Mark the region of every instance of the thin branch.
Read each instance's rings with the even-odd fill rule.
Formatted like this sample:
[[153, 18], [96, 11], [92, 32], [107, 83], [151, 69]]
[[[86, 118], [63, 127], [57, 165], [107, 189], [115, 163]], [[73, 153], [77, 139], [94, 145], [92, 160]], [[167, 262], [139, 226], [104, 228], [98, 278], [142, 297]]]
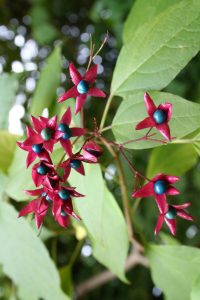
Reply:
[[109, 37], [108, 30], [107, 32], [102, 43], [96, 53], [94, 54], [95, 45], [93, 43], [92, 38], [92, 34], [90, 34], [90, 55], [88, 64], [86, 72], [87, 71], [88, 71], [93, 60], [99, 53], [102, 49], [107, 41]]
[[102, 130], [104, 126], [108, 112], [111, 105], [113, 99], [113, 95], [111, 94], [108, 99], [103, 113], [100, 125], [100, 130]]
[[127, 194], [127, 188], [126, 184], [123, 170], [121, 162], [119, 157], [112, 147], [103, 136], [99, 136], [99, 140], [100, 139], [111, 154], [116, 160], [117, 170], [118, 168], [119, 182], [121, 191], [123, 207], [126, 221], [129, 239], [132, 244], [136, 250], [137, 249], [139, 251], [143, 251], [143, 246], [134, 238], [134, 234], [132, 226], [131, 211], [130, 205], [129, 204], [129, 200]]
[[135, 175], [140, 177], [144, 179], [145, 180], [149, 181], [151, 180], [144, 175], [135, 169], [135, 168], [128, 158], [124, 152], [123, 146], [122, 148], [121, 146], [120, 151], [124, 158], [127, 162], [131, 169]]
[[88, 65], [86, 71], [88, 71], [90, 66], [92, 62], [94, 50], [94, 47], [92, 39], [92, 34], [90, 34], [90, 55]]
[[112, 129], [112, 125], [108, 125], [110, 126], [107, 126], [103, 128], [99, 131], [101, 133], [106, 131]]
[[[104, 271], [78, 285], [75, 289], [77, 299], [80, 299], [85, 295], [91, 291], [115, 279], [116, 277], [114, 274], [109, 271]], [[127, 259], [125, 267], [125, 270], [128, 271], [135, 267], [137, 265], [141, 265], [145, 267], [148, 267], [148, 260], [144, 256], [139, 253], [135, 251], [131, 253]]]
[[76, 260], [79, 255], [84, 242], [84, 239], [79, 241], [78, 242], [74, 250], [74, 252], [73, 252], [68, 265], [71, 267], [73, 266]]
[[107, 41], [108, 41], [109, 35], [108, 30], [107, 32], [102, 43], [100, 47], [95, 54], [94, 54], [92, 59], [93, 59], [97, 56], [104, 46]]

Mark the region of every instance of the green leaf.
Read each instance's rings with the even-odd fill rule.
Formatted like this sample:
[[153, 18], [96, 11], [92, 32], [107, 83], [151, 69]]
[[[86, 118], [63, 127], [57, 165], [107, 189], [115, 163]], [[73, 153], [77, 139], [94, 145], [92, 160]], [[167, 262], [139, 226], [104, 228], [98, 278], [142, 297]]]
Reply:
[[0, 79], [0, 128], [3, 129], [8, 129], [8, 115], [11, 108], [14, 105], [15, 101], [15, 95], [18, 87], [18, 83], [16, 78], [14, 75], [6, 74], [1, 74]]
[[175, 238], [175, 237], [169, 234], [167, 234], [163, 232], [159, 232], [159, 238], [161, 239], [162, 243], [162, 244], [176, 246], [180, 245], [180, 242], [176, 239]]
[[191, 300], [199, 300], [200, 298], [200, 274], [194, 282], [193, 287], [191, 293]]
[[[135, 131], [135, 125], [148, 116], [147, 114], [143, 99], [145, 94], [142, 92], [138, 92], [134, 94], [127, 95], [124, 100], [119, 107], [112, 124], [112, 129], [114, 134], [117, 141], [118, 142], [122, 143], [130, 140], [139, 138], [144, 136], [147, 130], [141, 130]], [[200, 105], [186, 100], [180, 97], [171, 94], [159, 92], [152, 92], [150, 93], [155, 102], [157, 106], [161, 103], [168, 102], [172, 103], [173, 107], [173, 111], [172, 118], [169, 123], [171, 131], [172, 137], [181, 138], [199, 128], [200, 109]], [[127, 144], [126, 147], [132, 149], [145, 149], [160, 146], [160, 143], [156, 142], [148, 141], [140, 141], [133, 143]], [[163, 138], [158, 131], [153, 129], [152, 132], [157, 134], [153, 138], [163, 139]]]
[[45, 23], [44, 23], [39, 26], [35, 26], [33, 29], [33, 35], [36, 41], [41, 44], [46, 44], [50, 43], [55, 39], [57, 35], [57, 31], [56, 29], [51, 23], [47, 22]]
[[49, 108], [54, 100], [55, 102], [56, 100], [56, 90], [59, 85], [60, 81], [61, 65], [61, 46], [57, 46], [55, 49], [48, 58], [46, 62], [46, 66], [42, 69], [38, 83], [32, 100], [30, 109], [30, 113], [35, 116], [40, 116], [45, 108]]
[[195, 150], [199, 157], [200, 155], [200, 135], [199, 132], [196, 136], [195, 135], [191, 141], [191, 143], [192, 143]]
[[128, 43], [132, 38], [133, 34], [139, 29], [139, 30], [143, 30], [143, 26], [147, 25], [146, 24], [146, 23], [151, 22], [153, 18], [162, 13], [171, 6], [176, 4], [182, 0], [148, 0], [149, 1], [143, 0], [139, 0], [134, 3], [134, 4], [129, 14], [124, 26], [123, 37], [123, 39], [124, 43]]
[[194, 148], [195, 150], [199, 157], [200, 155], [200, 142], [196, 142], [195, 144], [194, 142]]
[[81, 176], [74, 172], [70, 175], [70, 184], [73, 186], [77, 186], [77, 190], [87, 196], [85, 198], [74, 200], [78, 213], [82, 219], [85, 227], [87, 230], [92, 242], [94, 257], [101, 263], [107, 267], [122, 280], [126, 281], [124, 270], [125, 262], [129, 246], [127, 230], [124, 218], [113, 196], [106, 187], [102, 176], [100, 166], [98, 165], [85, 165], [86, 176]]
[[[150, 246], [147, 250], [147, 255], [149, 259], [151, 271], [154, 283], [165, 293], [166, 299], [173, 300], [189, 300], [192, 287], [193, 283], [199, 274], [200, 272], [200, 253], [199, 249], [183, 246]], [[200, 298], [194, 298], [195, 300]]]
[[3, 172], [7, 172], [8, 168], [12, 161], [14, 154], [16, 146], [16, 144], [17, 136], [9, 133], [9, 132], [0, 130], [0, 170]]
[[32, 28], [32, 33], [35, 40], [40, 44], [47, 44], [51, 43], [55, 39], [57, 35], [57, 31], [53, 24], [51, 23], [51, 19], [50, 15], [49, 10], [46, 9], [45, 5], [46, 4], [41, 2], [43, 1], [39, 1], [38, 3], [33, 2], [32, 8], [30, 11], [30, 15], [32, 20], [31, 24]]
[[160, 147], [153, 150], [150, 156], [150, 158], [148, 164], [147, 173], [147, 177], [151, 178], [152, 177], [159, 173], [172, 174], [176, 176], [180, 176], [186, 172], [190, 169], [196, 164], [198, 156], [193, 146], [194, 145], [186, 144], [171, 144], [169, 145]]
[[20, 299], [36, 300], [40, 298], [47, 300], [70, 300], [61, 290], [59, 276], [55, 267], [48, 254], [46, 249], [42, 243], [37, 237], [26, 221], [22, 218], [18, 220], [17, 213], [11, 205], [1, 202], [0, 213], [0, 244], [2, 245], [0, 253], [0, 263], [2, 264], [4, 272], [8, 277], [12, 279], [15, 284], [18, 288], [18, 294]]
[[31, 174], [31, 167], [28, 168], [30, 169], [26, 169], [25, 164], [26, 157], [28, 153], [24, 151], [18, 148], [17, 147], [14, 158], [8, 172], [8, 177], [7, 184], [5, 188], [5, 192], [6, 192], [8, 196], [15, 200], [20, 201], [24, 201], [29, 199], [29, 196], [28, 196], [22, 191], [30, 189], [35, 189], [35, 187], [32, 181]]
[[4, 174], [0, 172], [0, 201], [4, 199], [5, 187], [7, 183], [7, 176]]
[[118, 59], [114, 73], [112, 82], [111, 91], [111, 95], [122, 95], [137, 90], [144, 90], [161, 89], [168, 85], [172, 80], [189, 61], [198, 53], [200, 46], [200, 4], [199, 0], [191, 0], [193, 1], [184, 0], [164, 10], [159, 14], [154, 17], [139, 30], [132, 34], [130, 41], [123, 46]]

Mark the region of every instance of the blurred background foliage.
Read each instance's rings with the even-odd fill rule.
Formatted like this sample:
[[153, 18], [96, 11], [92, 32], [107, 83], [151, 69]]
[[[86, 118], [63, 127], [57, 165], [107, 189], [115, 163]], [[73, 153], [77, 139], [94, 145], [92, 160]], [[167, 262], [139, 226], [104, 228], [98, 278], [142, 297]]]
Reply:
[[[0, 196], [6, 184], [7, 176], [12, 176], [12, 184], [16, 183], [15, 179], [18, 173], [24, 172], [24, 165], [14, 166], [8, 171], [10, 165], [13, 159], [16, 136], [23, 135], [25, 126], [29, 121], [29, 114], [39, 115], [42, 113], [46, 115], [61, 114], [66, 105], [57, 105], [56, 100], [70, 85], [70, 80], [67, 69], [70, 61], [74, 61], [82, 73], [85, 69], [89, 55], [89, 41], [91, 33], [96, 47], [100, 45], [107, 31], [109, 31], [109, 38], [108, 42], [100, 54], [95, 59], [95, 63], [99, 64], [97, 86], [109, 93], [110, 84], [117, 57], [122, 44], [122, 27], [134, 1], [130, 0], [119, 1], [113, 0], [81, 0], [77, 1], [59, 0], [22, 0], [12, 1], [0, 0], [0, 124], [1, 128], [0, 137]], [[191, 145], [184, 145], [180, 155], [171, 155], [179, 152], [178, 146], [167, 146], [174, 148], [169, 150], [160, 148], [152, 150], [132, 151], [129, 158], [134, 160], [138, 169], [149, 174], [159, 167], [154, 163], [159, 160], [163, 169], [168, 169], [176, 163], [177, 170], [173, 170], [177, 175], [181, 175], [182, 181], [177, 187], [181, 189], [182, 195], [177, 200], [186, 201], [194, 201], [190, 211], [195, 217], [195, 221], [192, 225], [183, 221], [178, 221], [178, 228], [177, 239], [180, 243], [200, 247], [200, 221], [197, 214], [200, 209], [199, 195], [200, 191], [200, 166], [198, 156]], [[42, 239], [51, 256], [60, 272], [63, 290], [70, 294], [75, 286], [104, 269], [92, 256], [92, 249], [83, 227], [75, 222], [67, 231], [60, 228], [48, 217], [39, 238]], [[83, 299], [135, 299], [139, 300], [158, 299], [163, 299], [162, 291], [154, 285], [151, 279], [149, 270], [139, 266], [127, 274], [131, 284], [125, 285], [117, 279], [87, 294]], [[200, 102], [200, 55], [197, 55], [181, 72], [165, 90], [196, 102]], [[140, 202], [131, 199], [134, 223], [139, 224], [145, 238], [149, 241], [167, 244], [176, 242], [169, 237], [166, 227], [162, 231], [166, 233], [154, 239], [153, 232], [157, 216], [157, 212], [150, 199], [145, 199]], [[109, 154], [105, 151], [103, 161], [103, 172], [109, 188], [112, 192], [121, 206], [120, 190], [117, 180], [116, 167]], [[4, 271], [0, 268], [0, 300], [18, 299], [16, 287], [12, 280], [5, 276]], [[85, 106], [86, 116], [86, 126], [92, 129], [92, 119], [94, 115], [100, 121], [105, 101], [97, 99], [91, 102], [89, 98]], [[7, 187], [10, 203], [18, 209], [22, 208], [22, 204], [12, 200], [20, 197], [23, 189], [27, 189], [25, 176], [22, 186]], [[132, 173], [123, 161], [124, 169], [130, 194], [133, 188], [133, 182]], [[116, 98], [109, 113], [108, 124], [110, 124], [120, 101]], [[162, 162], [170, 155], [170, 166], [163, 166]], [[34, 222], [29, 217], [28, 221], [34, 229]], [[184, 161], [189, 162], [185, 167]], [[112, 137], [110, 132], [107, 137]]]

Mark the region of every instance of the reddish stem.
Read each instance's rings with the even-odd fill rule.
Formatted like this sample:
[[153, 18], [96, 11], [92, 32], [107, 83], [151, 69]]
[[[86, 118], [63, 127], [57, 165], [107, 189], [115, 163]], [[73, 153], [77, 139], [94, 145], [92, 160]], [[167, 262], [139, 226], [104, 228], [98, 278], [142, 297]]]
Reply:
[[155, 139], [149, 138], [155, 135], [155, 133], [150, 135], [149, 134], [153, 128], [151, 127], [149, 130], [143, 137], [127, 141], [127, 142], [122, 143], [123, 146], [134, 142], [143, 141], [149, 140], [150, 141], [158, 142], [164, 144], [168, 143], [164, 140]]
[[125, 160], [126, 160], [134, 174], [136, 175], [134, 176], [139, 176], [145, 180], [150, 181], [150, 179], [146, 177], [146, 176], [141, 173], [137, 171], [133, 165], [124, 152], [122, 145], [121, 147], [120, 145], [119, 150], [120, 152], [123, 156]]
[[106, 139], [108, 138], [103, 137], [104, 140], [108, 142], [106, 143], [108, 143], [118, 148], [118, 149], [125, 159], [133, 172], [135, 175], [139, 176], [144, 179], [148, 181], [149, 181], [151, 180], [144, 175], [137, 171], [126, 155], [124, 152], [124, 149], [123, 144], [119, 144], [113, 141]]

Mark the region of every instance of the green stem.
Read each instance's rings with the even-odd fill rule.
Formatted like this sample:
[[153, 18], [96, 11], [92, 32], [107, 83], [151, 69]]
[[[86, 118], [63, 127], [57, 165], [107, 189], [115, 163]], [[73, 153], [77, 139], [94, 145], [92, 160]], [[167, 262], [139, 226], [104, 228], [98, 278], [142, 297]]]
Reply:
[[84, 242], [84, 238], [83, 240], [79, 241], [76, 246], [74, 251], [70, 259], [70, 260], [69, 264], [71, 268], [74, 264], [79, 255]]
[[108, 99], [103, 113], [100, 125], [100, 130], [103, 129], [106, 119], [108, 113], [113, 97], [113, 95], [111, 94]]
[[127, 187], [126, 183], [123, 169], [121, 161], [118, 155], [104, 137], [100, 136], [99, 138], [103, 143], [113, 157], [115, 158], [118, 171], [119, 182], [120, 186], [122, 199], [122, 203], [124, 211], [126, 221], [129, 240], [137, 251], [143, 251], [143, 246], [135, 239], [133, 230], [132, 225], [132, 220], [131, 209], [127, 193]]
[[57, 265], [57, 238], [53, 238], [52, 240], [51, 251], [52, 255], [52, 259], [53, 259], [56, 265]]
[[112, 129], [112, 125], [108, 125], [110, 126], [107, 126], [101, 129], [100, 131], [101, 133], [106, 131]]

